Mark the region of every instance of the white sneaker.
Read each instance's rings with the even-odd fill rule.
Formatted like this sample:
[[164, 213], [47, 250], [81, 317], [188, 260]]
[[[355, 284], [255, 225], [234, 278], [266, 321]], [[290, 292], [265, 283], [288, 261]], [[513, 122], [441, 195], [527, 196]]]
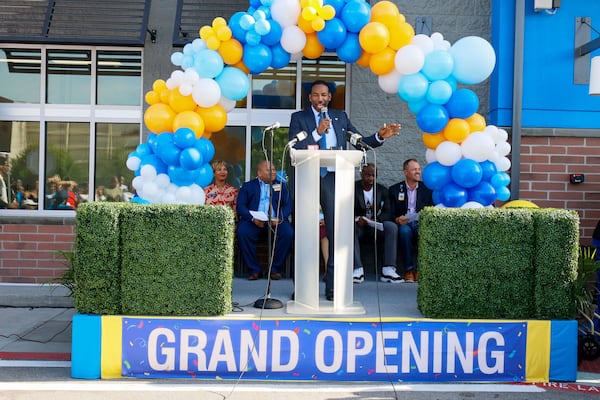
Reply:
[[396, 269], [394, 266], [384, 266], [382, 269], [382, 275], [380, 279], [382, 282], [395, 283], [400, 283], [404, 282], [404, 280], [401, 276], [397, 274]]
[[358, 284], [364, 282], [364, 271], [363, 267], [358, 267], [360, 268], [355, 268], [353, 271], [353, 283]]

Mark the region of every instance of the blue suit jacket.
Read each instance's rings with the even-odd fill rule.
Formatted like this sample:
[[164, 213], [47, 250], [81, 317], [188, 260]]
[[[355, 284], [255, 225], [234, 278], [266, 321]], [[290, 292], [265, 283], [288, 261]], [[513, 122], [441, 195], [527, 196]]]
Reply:
[[[245, 182], [241, 187], [238, 194], [237, 203], [237, 214], [241, 220], [253, 221], [250, 212], [258, 210], [260, 199], [260, 187], [259, 178]], [[271, 202], [273, 210], [278, 210], [278, 204], [281, 196], [281, 202], [279, 205], [279, 210], [276, 214], [277, 218], [283, 221], [287, 221], [292, 211], [292, 201], [286, 184], [278, 181], [273, 181], [274, 188], [279, 184], [280, 190], [272, 189]]]
[[[289, 140], [293, 140], [299, 132], [304, 131], [308, 133], [308, 137], [302, 141], [298, 141], [293, 147], [297, 149], [306, 149], [310, 145], [319, 145], [312, 136], [312, 132], [316, 129], [316, 123], [312, 107], [309, 106], [303, 110], [293, 113], [290, 121], [289, 136]], [[332, 121], [333, 127], [336, 134], [338, 145], [344, 149], [348, 149], [346, 136], [348, 131], [361, 134], [352, 124], [347, 114], [343, 111], [330, 109], [328, 112]], [[366, 144], [374, 148], [382, 144], [375, 138], [375, 134], [362, 139]]]

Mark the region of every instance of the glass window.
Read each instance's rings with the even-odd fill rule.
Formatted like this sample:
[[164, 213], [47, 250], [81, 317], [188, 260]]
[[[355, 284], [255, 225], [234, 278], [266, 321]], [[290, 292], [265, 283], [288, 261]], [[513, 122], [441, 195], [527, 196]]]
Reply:
[[245, 179], [245, 170], [246, 148], [245, 144], [246, 130], [246, 126], [237, 126], [233, 127], [227, 126], [224, 130], [213, 133], [210, 139], [215, 148], [215, 154], [212, 160], [221, 160], [227, 163], [229, 172], [227, 181], [232, 185], [239, 188]]
[[39, 104], [40, 100], [40, 84], [41, 52], [39, 49], [0, 49], [0, 83], [0, 103], [32, 103]]
[[302, 65], [302, 107], [307, 106], [308, 102], [308, 96], [310, 89], [310, 85], [316, 80], [323, 80], [328, 82], [332, 96], [330, 107], [341, 110], [345, 110], [345, 93], [346, 71], [346, 64], [334, 57], [324, 56], [315, 60], [303, 60]]
[[8, 156], [10, 167], [3, 178], [9, 190], [7, 191], [9, 207], [13, 209], [37, 209], [39, 195], [38, 190], [39, 168], [39, 122], [11, 121], [0, 121], [0, 153]]
[[141, 103], [141, 52], [113, 51], [98, 51], [97, 56], [97, 104], [102, 105], [128, 105], [139, 106]]
[[129, 154], [135, 150], [140, 141], [140, 124], [114, 123], [98, 123], [96, 127], [95, 164], [95, 194], [94, 199], [98, 201], [129, 201], [133, 196], [134, 189], [131, 184], [135, 173], [127, 168], [126, 163]]
[[[263, 135], [263, 128], [254, 126], [252, 129], [251, 167], [250, 176], [255, 177], [258, 163], [266, 159], [271, 159], [273, 166], [277, 171], [278, 179], [286, 179], [290, 172], [290, 167], [289, 152], [286, 148], [288, 141], [288, 128], [278, 128]], [[271, 154], [271, 144], [273, 149]]]
[[296, 106], [295, 96], [296, 92], [296, 63], [277, 70], [270, 68], [258, 75], [252, 77], [252, 107], [263, 109], [294, 109]]
[[88, 182], [89, 160], [90, 123], [58, 122], [47, 122], [46, 127], [46, 141], [45, 164], [46, 177], [45, 200], [44, 209], [74, 209], [73, 200], [79, 201], [78, 191]]
[[91, 50], [58, 50], [52, 49], [47, 51], [47, 103], [52, 104], [91, 104]]

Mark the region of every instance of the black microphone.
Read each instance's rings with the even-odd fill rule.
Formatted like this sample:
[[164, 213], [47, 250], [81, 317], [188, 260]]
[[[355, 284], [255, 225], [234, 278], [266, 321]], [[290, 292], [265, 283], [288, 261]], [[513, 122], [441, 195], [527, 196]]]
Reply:
[[308, 133], [305, 131], [299, 131], [295, 136], [295, 137], [286, 144], [286, 147], [291, 147], [297, 143], [299, 141], [301, 141], [307, 138], [308, 137]]
[[264, 130], [265, 132], [270, 131], [276, 129], [280, 127], [280, 123], [278, 122], [276, 122], [271, 125], [265, 128]]
[[[320, 116], [321, 120], [326, 119], [330, 119], [330, 117], [328, 113], [328, 108], [325, 106], [324, 105], [321, 109]], [[326, 132], [329, 130], [328, 128]]]
[[362, 150], [367, 150], [365, 149], [373, 150], [372, 147], [362, 141], [363, 137], [363, 136], [357, 133], [350, 131], [346, 131], [347, 141], [355, 147]]

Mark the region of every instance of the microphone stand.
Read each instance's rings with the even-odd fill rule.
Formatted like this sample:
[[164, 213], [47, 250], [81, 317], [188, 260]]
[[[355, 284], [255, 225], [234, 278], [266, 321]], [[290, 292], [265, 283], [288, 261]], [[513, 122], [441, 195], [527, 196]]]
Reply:
[[271, 291], [270, 292], [271, 280], [271, 273], [273, 258], [272, 254], [273, 250], [271, 225], [272, 219], [272, 189], [273, 181], [271, 180], [273, 167], [272, 163], [273, 157], [273, 141], [274, 129], [268, 129], [263, 134], [268, 130], [271, 132], [270, 141], [269, 170], [269, 206], [267, 218], [268, 230], [268, 271], [266, 296], [256, 300], [254, 304], [254, 308], [267, 309], [279, 309], [283, 307], [283, 303], [279, 300], [270, 297]]

